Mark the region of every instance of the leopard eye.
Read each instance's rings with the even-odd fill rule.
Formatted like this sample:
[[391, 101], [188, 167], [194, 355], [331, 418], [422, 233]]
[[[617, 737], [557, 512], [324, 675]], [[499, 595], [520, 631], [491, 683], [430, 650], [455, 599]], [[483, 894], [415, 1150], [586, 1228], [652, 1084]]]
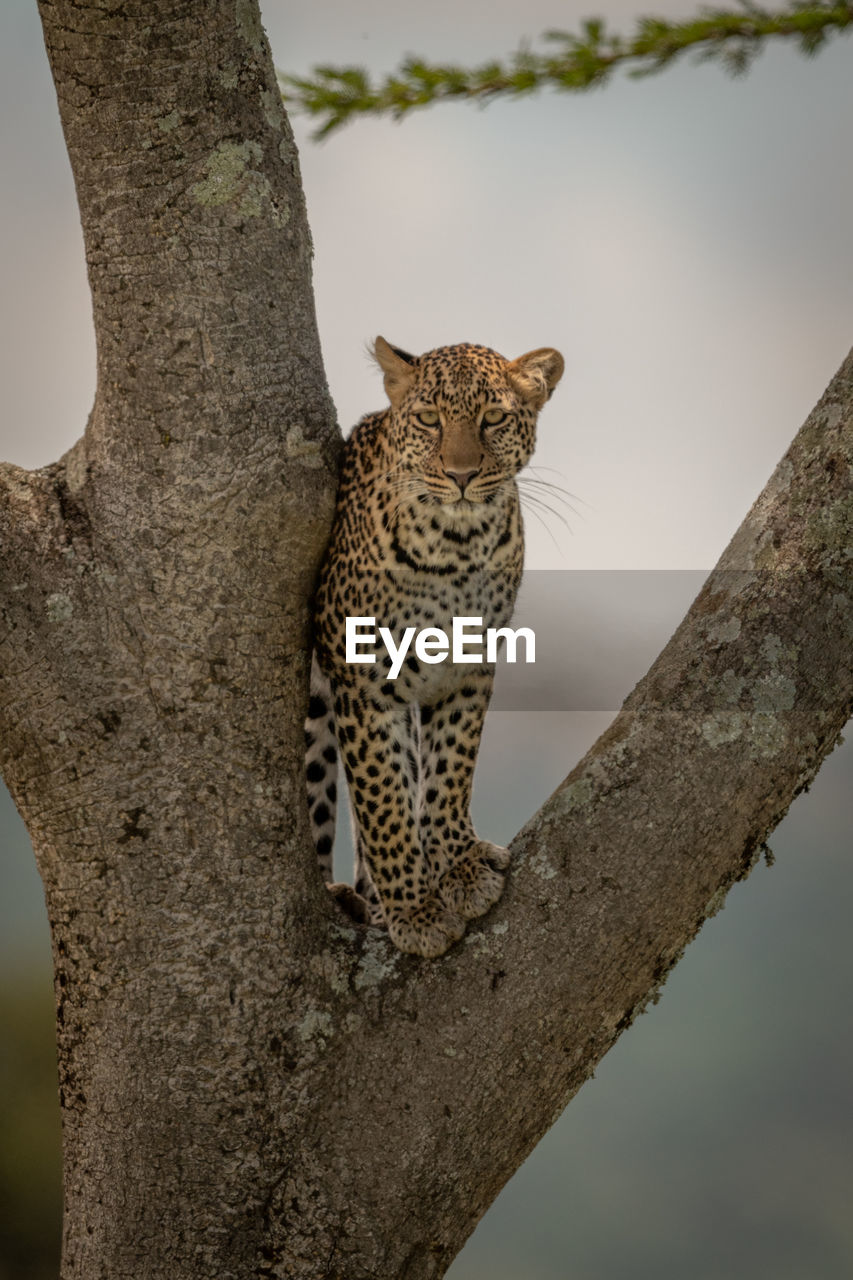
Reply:
[[423, 426], [433, 428], [439, 426], [440, 418], [438, 411], [425, 409], [415, 414], [416, 420]]
[[482, 422], [486, 425], [492, 426], [497, 425], [505, 421], [508, 415], [503, 408], [493, 407], [485, 410], [482, 417]]

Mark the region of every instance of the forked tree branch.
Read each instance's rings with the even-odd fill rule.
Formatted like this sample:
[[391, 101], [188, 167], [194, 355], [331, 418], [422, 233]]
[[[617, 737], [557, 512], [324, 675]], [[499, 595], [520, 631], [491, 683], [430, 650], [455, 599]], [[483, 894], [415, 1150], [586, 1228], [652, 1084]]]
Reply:
[[[851, 550], [853, 546], [853, 359], [852, 351], [732, 541], [680, 627], [609, 729], [513, 842], [514, 868], [504, 900], [441, 962], [414, 961], [373, 940], [353, 957], [348, 936], [334, 950], [347, 993], [323, 1006], [330, 1053], [318, 1066], [327, 1096], [355, 1073], [360, 1125], [335, 1130], [339, 1156], [358, 1167], [359, 1151], [379, 1149], [389, 1119], [388, 1081], [405, 1104], [394, 1116], [395, 1143], [423, 1154], [416, 1168], [376, 1174], [367, 1193], [352, 1185], [356, 1199], [408, 1194], [410, 1212], [427, 1203], [434, 1239], [444, 1240], [449, 1260], [489, 1203], [606, 1051], [644, 1005], [732, 883], [746, 875], [794, 796], [812, 779], [853, 710]], [[348, 1020], [363, 1018], [365, 987], [378, 1014], [352, 1030]], [[398, 1086], [416, 1062], [418, 1087]]]
[[[831, 748], [850, 712], [853, 355], [845, 362], [677, 632], [609, 730], [514, 842], [515, 864], [503, 902], [441, 960], [403, 957], [380, 932], [350, 925], [322, 889], [308, 837], [302, 774], [302, 727], [308, 660], [307, 596], [332, 509], [334, 438], [316, 334], [298, 169], [253, 0], [41, 1], [84, 223], [99, 345], [99, 398], [84, 442], [34, 481], [7, 467], [0, 525], [20, 547], [33, 518], [22, 487], [37, 485], [36, 533], [58, 549], [21, 608], [32, 641], [26, 674], [0, 680], [0, 761], [32, 836], [45, 888], [56, 960], [67, 1218], [62, 1280], [260, 1276], [276, 1280], [424, 1280], [441, 1275], [484, 1209], [666, 972], [725, 888], [748, 869], [768, 832]], [[57, 592], [53, 564], [68, 575]]]

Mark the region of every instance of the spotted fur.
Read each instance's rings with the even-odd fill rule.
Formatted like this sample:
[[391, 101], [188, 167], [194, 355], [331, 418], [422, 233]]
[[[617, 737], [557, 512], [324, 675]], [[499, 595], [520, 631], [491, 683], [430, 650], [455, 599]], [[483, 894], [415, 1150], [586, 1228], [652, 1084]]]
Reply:
[[483, 915], [502, 894], [508, 851], [478, 837], [470, 820], [471, 785], [483, 722], [492, 689], [493, 669], [489, 664], [426, 664], [410, 652], [397, 679], [389, 679], [390, 661], [380, 649], [372, 666], [345, 662], [345, 617], [372, 617], [392, 631], [398, 644], [405, 627], [451, 629], [453, 617], [482, 617], [484, 628], [508, 625], [522, 572], [523, 532], [515, 477], [533, 453], [537, 415], [563, 373], [563, 358], [552, 348], [539, 349], [511, 362], [486, 347], [459, 344], [414, 357], [377, 338], [374, 354], [384, 373], [390, 408], [363, 418], [347, 442], [334, 526], [317, 593], [311, 703], [305, 727], [309, 808], [322, 874], [330, 880], [336, 785], [335, 742], [344, 764], [353, 812], [356, 843], [356, 887], [330, 885], [354, 916], [385, 926], [398, 949], [437, 957], [465, 933], [466, 921]]

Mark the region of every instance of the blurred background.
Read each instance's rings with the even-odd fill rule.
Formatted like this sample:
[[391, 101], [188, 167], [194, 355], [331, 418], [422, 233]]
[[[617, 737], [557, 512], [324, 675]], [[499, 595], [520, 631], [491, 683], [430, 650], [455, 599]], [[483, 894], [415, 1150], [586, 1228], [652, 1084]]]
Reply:
[[[542, 417], [535, 474], [565, 489], [572, 506], [528, 513], [528, 562], [537, 594], [554, 605], [536, 625], [562, 652], [569, 679], [552, 698], [521, 670], [487, 721], [474, 803], [479, 828], [506, 842], [587, 749], [666, 639], [853, 341], [853, 169], [849, 162], [853, 42], [841, 37], [813, 62], [784, 47], [767, 49], [746, 79], [729, 80], [717, 66], [678, 66], [649, 81], [621, 78], [586, 96], [545, 95], [490, 106], [438, 105], [400, 124], [365, 119], [317, 146], [305, 121], [295, 120], [314, 241], [318, 315], [328, 377], [344, 430], [383, 398], [364, 346], [378, 333], [414, 352], [457, 341], [481, 342], [511, 356], [553, 344], [566, 355], [567, 375]], [[493, 1206], [450, 1271], [451, 1280], [762, 1280], [841, 1280], [853, 1274], [853, 989], [850, 747], [838, 749], [771, 839], [775, 865], [760, 864], [688, 950], [655, 1006], [637, 1021]], [[53, 461], [80, 435], [93, 397], [94, 349], [78, 216], [34, 4], [10, 0], [0, 8], [0, 167], [3, 177], [0, 455], [27, 467]], [[57, 1275], [60, 1190], [49, 943], [40, 888], [26, 835], [5, 793], [0, 801], [0, 1280], [38, 1280]], [[270, 0], [262, 8], [277, 66], [300, 75], [322, 60], [391, 70], [406, 52], [463, 64], [502, 54], [551, 27], [573, 28], [596, 8], [571, 2], [324, 0], [303, 7]], [[621, 0], [597, 11], [626, 32], [641, 9]], [[642, 8], [674, 18], [693, 11], [669, 0]]]

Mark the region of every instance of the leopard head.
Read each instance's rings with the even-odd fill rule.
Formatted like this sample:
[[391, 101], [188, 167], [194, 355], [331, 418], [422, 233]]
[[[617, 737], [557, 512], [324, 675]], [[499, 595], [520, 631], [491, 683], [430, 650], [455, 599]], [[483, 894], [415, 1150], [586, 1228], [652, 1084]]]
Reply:
[[389, 442], [397, 466], [429, 499], [443, 505], [490, 502], [528, 462], [534, 449], [537, 416], [562, 376], [565, 364], [559, 352], [551, 348], [539, 348], [511, 361], [488, 348], [469, 344], [442, 347], [416, 357], [377, 337], [373, 355], [384, 374], [384, 385], [390, 401]]

